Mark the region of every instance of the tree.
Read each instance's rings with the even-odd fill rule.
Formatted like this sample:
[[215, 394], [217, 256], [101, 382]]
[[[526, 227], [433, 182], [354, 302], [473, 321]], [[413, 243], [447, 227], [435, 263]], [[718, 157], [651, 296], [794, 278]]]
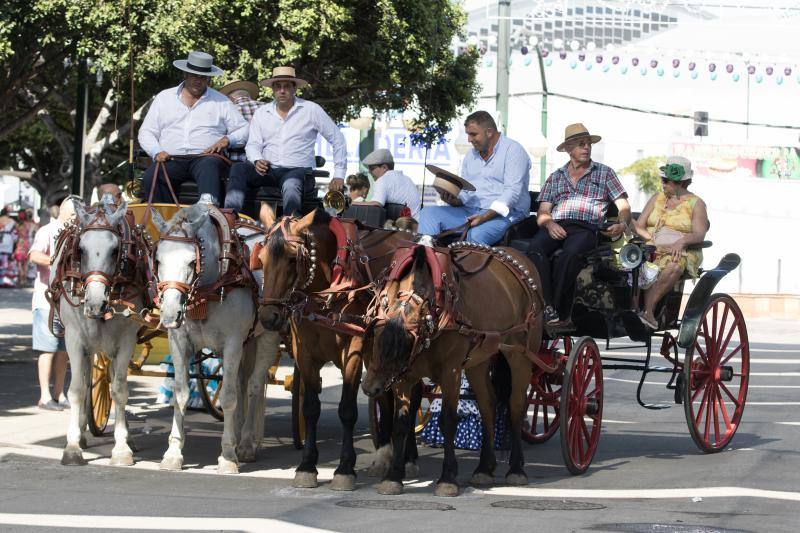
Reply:
[[[2, 66], [0, 117], [0, 167], [11, 165], [34, 171], [33, 184], [55, 181], [66, 185], [71, 171], [76, 83], [74, 66], [79, 58], [92, 58], [92, 75], [103, 75], [91, 89], [87, 145], [87, 177], [90, 186], [104, 179], [126, 159], [131, 105], [141, 113], [149, 98], [161, 89], [174, 85], [181, 77], [171, 64], [193, 49], [208, 51], [227, 72], [218, 84], [237, 78], [257, 80], [267, 77], [275, 65], [293, 65], [310, 84], [301, 95], [320, 103], [336, 121], [356, 117], [365, 106], [377, 113], [409, 110], [418, 117], [420, 141], [431, 142], [447, 131], [449, 123], [475, 101], [477, 52], [453, 55], [451, 40], [460, 33], [466, 16], [452, 0], [165, 0], [155, 3], [144, 0], [5, 0], [0, 7], [0, 59]], [[262, 89], [262, 98], [269, 98], [268, 89]], [[131, 95], [131, 72], [135, 90]], [[57, 166], [49, 161], [56, 156]]]
[[661, 157], [651, 156], [636, 161], [627, 167], [623, 168], [619, 174], [634, 174], [636, 178], [637, 187], [642, 191], [648, 194], [652, 194], [660, 190], [661, 185], [659, 167], [665, 165], [665, 159]]

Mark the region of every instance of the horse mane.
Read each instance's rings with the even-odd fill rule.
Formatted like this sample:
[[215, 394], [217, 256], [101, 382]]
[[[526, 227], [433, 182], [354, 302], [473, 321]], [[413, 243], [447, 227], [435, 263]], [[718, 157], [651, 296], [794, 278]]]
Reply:
[[380, 357], [381, 367], [388, 371], [395, 371], [401, 369], [408, 360], [411, 349], [411, 343], [402, 316], [398, 315], [388, 320], [380, 336]]
[[283, 256], [285, 252], [286, 241], [282, 231], [275, 231], [269, 235], [266, 243], [268, 252], [270, 257], [279, 258]]
[[430, 270], [427, 264], [426, 250], [424, 246], [418, 246], [413, 250], [412, 260], [414, 276], [412, 282], [412, 290], [416, 293], [425, 298], [429, 297], [431, 278]]
[[329, 225], [332, 217], [329, 213], [322, 209], [316, 209], [313, 220], [311, 225], [320, 225], [324, 224], [325, 226]]

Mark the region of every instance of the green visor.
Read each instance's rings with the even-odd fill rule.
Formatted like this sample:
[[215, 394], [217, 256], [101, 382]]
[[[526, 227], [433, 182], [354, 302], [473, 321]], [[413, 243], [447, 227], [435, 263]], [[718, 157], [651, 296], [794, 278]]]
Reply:
[[671, 163], [664, 166], [658, 167], [661, 173], [661, 177], [669, 180], [674, 182], [678, 182], [683, 181], [686, 174], [685, 168], [681, 164]]

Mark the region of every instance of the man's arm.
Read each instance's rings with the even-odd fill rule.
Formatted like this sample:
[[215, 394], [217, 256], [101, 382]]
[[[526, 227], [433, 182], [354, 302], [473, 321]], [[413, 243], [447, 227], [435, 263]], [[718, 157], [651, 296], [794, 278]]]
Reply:
[[163, 151], [161, 147], [159, 138], [160, 130], [158, 126], [158, 116], [160, 112], [160, 104], [161, 100], [158, 94], [153, 100], [143, 121], [139, 129], [138, 140], [141, 147], [151, 158], [155, 159], [156, 155]]
[[321, 107], [315, 106], [314, 114], [317, 130], [331, 145], [333, 150], [334, 166], [333, 178], [329, 187], [333, 190], [339, 190], [343, 189], [344, 183], [344, 179], [347, 169], [347, 151], [346, 142], [343, 134], [333, 121]]
[[37, 265], [44, 266], [50, 266], [49, 243], [49, 236], [43, 226], [36, 233], [28, 255], [31, 262]]
[[554, 240], [561, 240], [566, 238], [567, 234], [563, 227], [554, 220], [551, 215], [553, 203], [541, 201], [537, 213], [537, 224], [540, 228], [544, 228]]
[[249, 124], [244, 118], [239, 108], [229, 101], [224, 104], [224, 115], [223, 115], [230, 147], [237, 148], [245, 145], [248, 139]]

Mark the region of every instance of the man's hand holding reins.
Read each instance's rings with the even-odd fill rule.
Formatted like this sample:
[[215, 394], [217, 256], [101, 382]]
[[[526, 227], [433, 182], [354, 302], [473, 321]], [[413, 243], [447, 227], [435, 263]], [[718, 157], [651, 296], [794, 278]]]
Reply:
[[163, 163], [171, 159], [171, 155], [165, 151], [160, 151], [153, 159], [157, 162]]

